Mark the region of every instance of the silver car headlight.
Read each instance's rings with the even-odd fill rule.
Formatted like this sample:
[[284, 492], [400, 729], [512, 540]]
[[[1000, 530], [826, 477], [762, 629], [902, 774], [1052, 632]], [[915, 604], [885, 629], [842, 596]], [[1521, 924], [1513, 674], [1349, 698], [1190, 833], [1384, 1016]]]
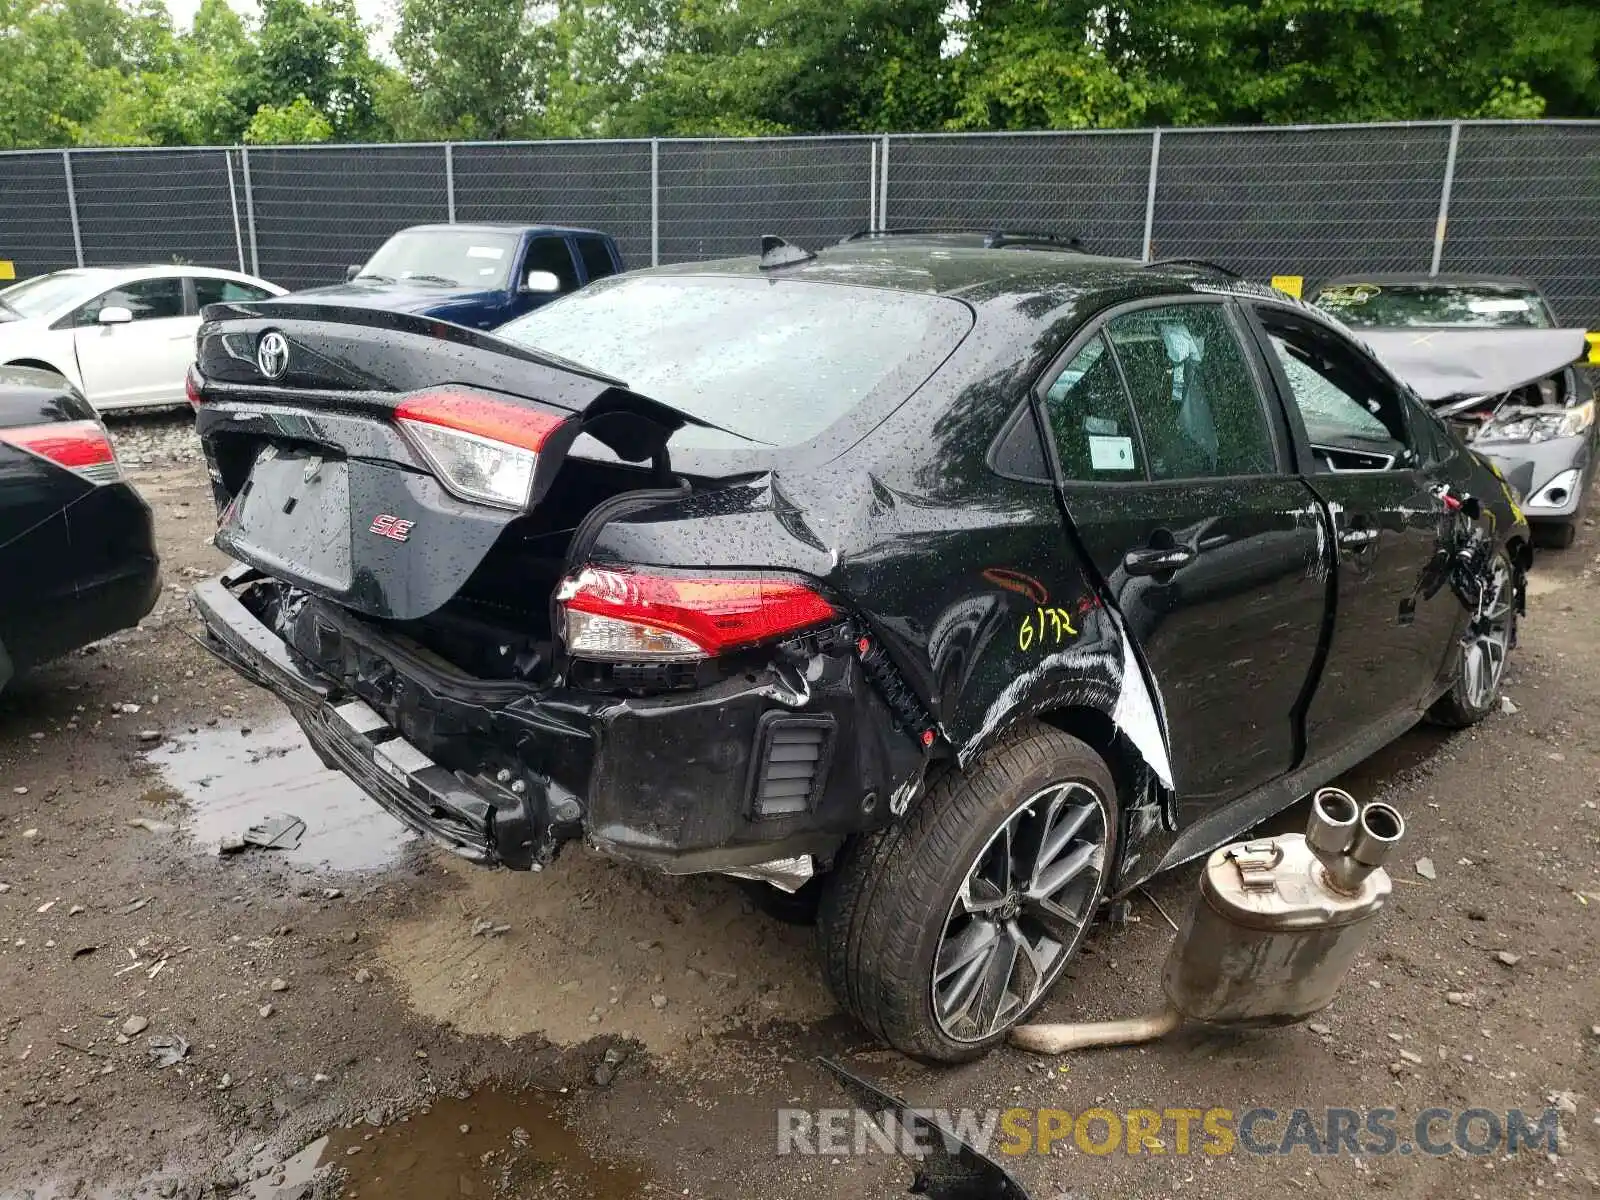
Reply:
[[1591, 427], [1595, 418], [1595, 401], [1591, 400], [1581, 405], [1547, 412], [1538, 410], [1518, 409], [1494, 416], [1481, 427], [1475, 440], [1535, 443], [1582, 434]]

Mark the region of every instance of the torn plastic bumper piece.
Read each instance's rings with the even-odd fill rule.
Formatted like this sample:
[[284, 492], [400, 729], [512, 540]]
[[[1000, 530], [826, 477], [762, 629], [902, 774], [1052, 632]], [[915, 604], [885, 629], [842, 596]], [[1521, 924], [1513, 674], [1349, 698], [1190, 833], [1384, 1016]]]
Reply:
[[550, 857], [552, 845], [536, 836], [549, 823], [540, 819], [541, 798], [532, 793], [492, 795], [486, 787], [468, 784], [400, 735], [380, 714], [359, 699], [330, 702], [331, 685], [296, 663], [282, 641], [265, 628], [227, 589], [243, 572], [234, 572], [197, 585], [191, 596], [211, 636], [206, 646], [239, 672], [285, 699], [313, 746], [327, 764], [348, 774], [365, 792], [401, 822], [471, 862], [525, 868]]
[[[931, 1113], [909, 1107], [903, 1099], [889, 1094], [825, 1056], [817, 1060], [840, 1080], [857, 1103], [898, 1122], [904, 1135], [895, 1137], [894, 1142], [914, 1170], [914, 1181], [908, 1193], [938, 1200], [1032, 1200], [1027, 1191], [1005, 1168], [969, 1143]], [[906, 1152], [909, 1146], [919, 1147], [925, 1152], [915, 1156]]]

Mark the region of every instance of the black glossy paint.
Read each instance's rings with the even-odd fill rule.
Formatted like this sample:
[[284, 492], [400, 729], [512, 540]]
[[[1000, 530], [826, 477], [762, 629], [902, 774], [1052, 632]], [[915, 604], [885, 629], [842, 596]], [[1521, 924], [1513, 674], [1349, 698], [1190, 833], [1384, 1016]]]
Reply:
[[[138, 622], [154, 605], [160, 586], [150, 510], [128, 483], [95, 484], [41, 457], [0, 441], [0, 688], [16, 673]], [[65, 379], [47, 372], [10, 366], [0, 369], [0, 430], [96, 418], [92, 407]]]
[[[352, 597], [284, 567], [295, 587], [240, 581], [245, 606], [206, 612], [233, 661], [249, 667], [248, 640], [286, 638], [302, 657], [294, 676], [358, 694], [439, 762], [467, 775], [505, 769], [530, 785], [523, 799], [486, 787], [496, 812], [672, 869], [715, 869], [806, 850], [824, 855], [849, 833], [890, 822], [913, 796], [929, 763], [967, 764], [1019, 719], [1038, 715], [1087, 739], [1111, 759], [1122, 789], [1122, 887], [1228, 836], [1399, 731], [1436, 696], [1465, 613], [1449, 589], [1427, 588], [1448, 528], [1438, 485], [1479, 496], [1496, 535], [1523, 562], [1527, 530], [1495, 476], [1435, 423], [1425, 427], [1441, 450], [1409, 471], [1322, 477], [1258, 342], [1246, 346], [1281, 440], [1279, 472], [1258, 478], [1106, 487], [1053, 481], [1033, 393], [1063, 349], [1118, 306], [1168, 296], [1224, 306], [1242, 331], [1252, 310], [1275, 306], [1346, 335], [1280, 294], [1178, 266], [1145, 271], [1123, 261], [1056, 253], [852, 243], [782, 271], [785, 281], [939, 291], [971, 306], [974, 329], [914, 395], [859, 405], [805, 445], [784, 450], [667, 432], [664, 446], [690, 493], [622, 505], [587, 541], [583, 562], [689, 570], [775, 570], [808, 578], [847, 615], [838, 628], [746, 652], [679, 689], [641, 695], [585, 685], [549, 632], [547, 595], [565, 562], [530, 576], [533, 549], [571, 523], [556, 512], [606, 471], [607, 493], [659, 482], [645, 467], [598, 466], [594, 451], [575, 446], [538, 506], [504, 525], [493, 547], [434, 503], [419, 470], [378, 432], [395, 390], [463, 380], [584, 416], [619, 385], [457, 329], [366, 317], [242, 306], [213, 316], [201, 335], [200, 364], [208, 383], [200, 424], [225, 503], [241, 487], [250, 458], [226, 452], [230, 432], [253, 428], [237, 445], [349, 455], [352, 541], [359, 546], [369, 503], [385, 502], [401, 517], [443, 521], [453, 547], [423, 546], [377, 571], [386, 596], [410, 595], [412, 624], [391, 629], [396, 604], [354, 606], [387, 619], [349, 626], [325, 607]], [[748, 813], [750, 757], [762, 716], [783, 712], [832, 717], [841, 735], [817, 809], [767, 826]], [[487, 572], [504, 607], [519, 589], [529, 671], [491, 680], [409, 659], [392, 635], [425, 632], [483, 584]], [[285, 331], [298, 362], [284, 387], [266, 387], [253, 370], [254, 340], [269, 327]], [[1171, 542], [1193, 550], [1191, 561], [1167, 573], [1130, 575], [1127, 554]], [[658, 275], [758, 274], [754, 259], [669, 268]], [[435, 614], [422, 612], [465, 568], [481, 552], [484, 561], [458, 595]], [[1346, 553], [1339, 536], [1360, 519], [1378, 538]], [[1143, 728], [1127, 709], [1142, 694], [1160, 715]], [[368, 470], [403, 475], [408, 492], [380, 490]], [[358, 439], [336, 423], [349, 417], [373, 425]], [[268, 538], [293, 557], [288, 532]]]

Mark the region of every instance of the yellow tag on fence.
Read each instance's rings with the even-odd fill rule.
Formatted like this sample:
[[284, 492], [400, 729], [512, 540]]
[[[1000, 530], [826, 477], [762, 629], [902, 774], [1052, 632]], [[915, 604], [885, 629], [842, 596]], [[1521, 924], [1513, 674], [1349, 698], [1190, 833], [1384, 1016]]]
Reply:
[[1586, 335], [1589, 350], [1588, 357], [1588, 363], [1595, 365], [1600, 365], [1600, 332], [1591, 332]]
[[1274, 275], [1271, 280], [1271, 286], [1297, 299], [1302, 298], [1304, 280], [1302, 276], [1296, 275]]
[[16, 275], [14, 262], [10, 260], [0, 260], [0, 280], [10, 281], [16, 279]]

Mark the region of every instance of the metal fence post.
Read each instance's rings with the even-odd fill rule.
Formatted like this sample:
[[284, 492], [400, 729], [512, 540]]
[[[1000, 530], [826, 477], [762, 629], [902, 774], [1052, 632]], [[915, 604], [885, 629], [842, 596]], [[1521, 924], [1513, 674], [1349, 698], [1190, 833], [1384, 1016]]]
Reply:
[[240, 153], [245, 195], [246, 217], [250, 255], [250, 274], [260, 276], [256, 226], [253, 196], [253, 187], [250, 169], [248, 146], [241, 146]]
[[75, 255], [77, 267], [81, 268], [85, 265], [80, 226], [70, 154], [70, 150], [63, 149], [61, 153]]
[[879, 158], [879, 175], [878, 179], [879, 195], [877, 216], [880, 230], [888, 229], [888, 218], [887, 214], [890, 134], [884, 134], [882, 138], [882, 146]]
[[650, 212], [651, 266], [658, 266], [660, 262], [659, 255], [659, 138], [651, 138], [651, 199]]
[[1437, 276], [1440, 270], [1445, 239], [1461, 128], [1461, 121], [1454, 121], [1451, 126], [1445, 169], [1433, 245], [1430, 275]]
[[447, 221], [451, 224], [456, 223], [456, 201], [452, 143], [446, 142], [444, 146], [444, 155], [447, 201]]
[[242, 274], [246, 269], [243, 239], [237, 193], [232, 163], [233, 157], [231, 150], [223, 149], [227, 173], [231, 212], [235, 236], [238, 265], [238, 269]]
[[878, 227], [878, 191], [877, 184], [879, 161], [878, 149], [879, 143], [875, 140], [869, 143], [869, 231], [876, 231]]
[[1147, 263], [1153, 261], [1153, 229], [1158, 180], [1161, 138], [1161, 128], [1153, 129], [1145, 211], [1142, 250], [1142, 261]]

